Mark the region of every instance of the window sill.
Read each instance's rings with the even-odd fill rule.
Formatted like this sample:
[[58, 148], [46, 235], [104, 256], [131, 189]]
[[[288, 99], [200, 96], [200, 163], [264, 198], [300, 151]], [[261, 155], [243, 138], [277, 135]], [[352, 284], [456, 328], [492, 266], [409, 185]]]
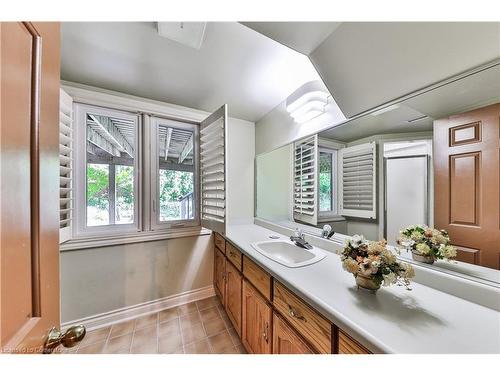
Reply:
[[180, 229], [173, 231], [154, 232], [155, 231], [123, 235], [114, 235], [102, 237], [82, 238], [70, 240], [64, 243], [60, 244], [60, 252], [101, 247], [120, 245], [161, 240], [197, 236], [210, 235], [213, 231], [202, 227], [192, 227], [194, 228]]
[[345, 217], [337, 214], [333, 214], [333, 215], [318, 216], [318, 223], [331, 222], [336, 222], [345, 221], [346, 219]]

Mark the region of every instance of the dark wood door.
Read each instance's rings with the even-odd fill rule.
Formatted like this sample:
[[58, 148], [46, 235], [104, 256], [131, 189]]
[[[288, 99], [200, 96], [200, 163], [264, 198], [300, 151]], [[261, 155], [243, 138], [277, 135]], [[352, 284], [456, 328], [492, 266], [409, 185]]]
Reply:
[[242, 276], [240, 272], [228, 261], [226, 261], [226, 311], [235, 329], [239, 336], [241, 336], [241, 317], [242, 295]]
[[0, 165], [1, 174], [0, 205], [0, 295], [0, 352], [40, 352], [49, 329], [60, 326], [59, 277], [59, 106], [60, 74], [60, 27], [58, 23], [5, 22], [0, 24]]
[[242, 315], [242, 342], [248, 352], [255, 354], [271, 354], [272, 348], [272, 310], [265, 299], [260, 295], [258, 291], [251, 286], [248, 281], [243, 280], [243, 292]]
[[226, 282], [225, 281], [226, 278], [225, 273], [226, 272], [225, 267], [226, 262], [224, 256], [217, 247], [214, 250], [214, 286], [216, 294], [219, 296], [221, 302], [225, 307], [225, 291], [226, 287], [225, 286]]
[[273, 354], [312, 354], [314, 353], [296, 331], [291, 327], [281, 318], [275, 314], [273, 316]]
[[449, 232], [452, 242], [458, 248], [458, 260], [492, 268], [500, 269], [500, 228], [499, 215], [500, 211], [499, 192], [499, 149], [500, 103], [433, 122], [434, 123], [435, 223], [436, 228], [445, 229]]

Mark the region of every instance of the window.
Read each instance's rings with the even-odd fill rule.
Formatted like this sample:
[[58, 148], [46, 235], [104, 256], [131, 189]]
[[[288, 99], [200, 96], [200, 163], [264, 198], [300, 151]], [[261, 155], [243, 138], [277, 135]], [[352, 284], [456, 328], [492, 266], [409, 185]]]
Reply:
[[139, 125], [138, 116], [127, 112], [118, 111], [78, 104], [76, 108], [76, 117], [77, 123], [76, 132], [77, 140], [75, 145], [76, 153], [76, 172], [77, 218], [77, 226], [75, 230], [77, 236], [114, 232], [137, 231], [139, 226], [138, 217], [138, 185]]
[[[65, 153], [61, 160], [71, 159], [74, 154], [74, 171], [69, 184], [74, 187], [74, 224], [71, 228], [71, 242], [65, 245], [66, 249], [151, 240], [188, 235], [203, 232], [200, 223], [200, 173], [210, 178], [204, 182], [212, 189], [225, 181], [225, 167], [216, 173], [208, 166], [199, 166], [199, 148], [220, 150], [219, 143], [225, 144], [224, 132], [211, 132], [220, 126], [224, 131], [227, 111], [226, 105], [203, 120], [198, 113], [188, 113], [193, 122], [169, 119], [146, 113], [140, 112], [141, 104], [149, 112], [148, 102], [132, 104], [124, 104], [122, 108], [129, 108], [131, 112], [78, 103], [73, 103], [74, 133], [71, 154]], [[225, 232], [225, 196], [217, 195], [217, 227], [207, 220], [202, 227]], [[211, 165], [225, 165], [225, 154], [222, 146], [222, 153], [216, 159], [201, 151], [205, 161], [210, 161]], [[212, 202], [207, 197], [205, 211], [214, 210]], [[200, 126], [210, 132], [200, 140]], [[120, 97], [107, 97], [122, 104], [128, 102]], [[62, 180], [60, 195], [67, 194], [67, 188], [62, 185], [67, 180]], [[67, 222], [62, 219], [65, 211], [61, 210], [61, 228]], [[166, 107], [160, 112], [169, 114], [172, 109]], [[156, 104], [151, 110], [159, 109]]]
[[337, 187], [336, 180], [336, 162], [337, 150], [325, 148], [320, 148], [319, 151], [319, 215], [324, 216], [333, 215], [337, 213], [336, 192]]
[[199, 225], [197, 210], [197, 176], [195, 172], [198, 165], [196, 152], [197, 146], [197, 125], [153, 117], [151, 126], [152, 132], [151, 150], [152, 170], [151, 188], [152, 196], [152, 211], [151, 224], [152, 230], [156, 229], [187, 226]]

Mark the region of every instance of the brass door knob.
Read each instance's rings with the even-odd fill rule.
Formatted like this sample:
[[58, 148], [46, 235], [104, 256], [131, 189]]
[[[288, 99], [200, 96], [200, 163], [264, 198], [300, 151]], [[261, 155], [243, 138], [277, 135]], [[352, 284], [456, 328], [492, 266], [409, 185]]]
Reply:
[[50, 353], [61, 344], [65, 347], [68, 348], [72, 347], [76, 345], [85, 337], [86, 331], [85, 327], [82, 325], [76, 325], [78, 326], [73, 326], [67, 329], [65, 333], [63, 333], [55, 327], [51, 328], [49, 332], [46, 340], [44, 346], [44, 353]]

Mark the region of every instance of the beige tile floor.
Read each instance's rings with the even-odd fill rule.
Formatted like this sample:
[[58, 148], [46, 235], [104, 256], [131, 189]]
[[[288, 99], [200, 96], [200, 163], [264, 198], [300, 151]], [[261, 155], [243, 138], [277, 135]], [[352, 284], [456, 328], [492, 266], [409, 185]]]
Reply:
[[77, 354], [154, 354], [158, 353], [193, 354], [215, 354], [246, 353], [241, 342], [223, 308], [216, 297], [211, 297], [206, 299], [173, 308], [112, 325], [88, 332], [86, 336], [77, 347], [62, 350], [62, 353]]

